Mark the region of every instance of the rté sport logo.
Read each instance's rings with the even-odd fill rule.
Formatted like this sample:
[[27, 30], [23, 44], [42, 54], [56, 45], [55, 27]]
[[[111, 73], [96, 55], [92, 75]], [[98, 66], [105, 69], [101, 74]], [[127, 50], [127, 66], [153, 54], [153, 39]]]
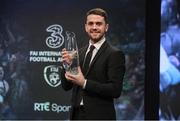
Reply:
[[50, 102], [46, 102], [38, 103], [40, 102], [36, 103], [38, 102], [34, 103], [34, 111], [43, 112], [43, 111], [48, 112], [52, 111], [53, 112], [59, 113], [62, 112], [69, 112], [71, 107], [72, 106], [64, 105], [59, 105], [55, 103], [53, 103], [51, 104]]

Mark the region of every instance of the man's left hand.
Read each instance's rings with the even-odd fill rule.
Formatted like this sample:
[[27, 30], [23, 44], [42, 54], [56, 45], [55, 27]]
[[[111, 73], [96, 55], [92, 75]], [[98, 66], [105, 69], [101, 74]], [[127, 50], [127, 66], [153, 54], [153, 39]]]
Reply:
[[79, 66], [78, 69], [78, 74], [76, 75], [70, 74], [72, 73], [66, 72], [65, 75], [66, 79], [67, 79], [73, 83], [82, 87], [83, 87], [84, 83], [85, 83], [85, 79]]

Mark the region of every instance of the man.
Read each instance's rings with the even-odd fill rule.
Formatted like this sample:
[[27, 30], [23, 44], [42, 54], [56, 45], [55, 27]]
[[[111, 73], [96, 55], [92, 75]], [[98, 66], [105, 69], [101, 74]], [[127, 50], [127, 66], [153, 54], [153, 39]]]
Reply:
[[[95, 119], [112, 120], [116, 119], [115, 110], [113, 100], [114, 98], [118, 98], [120, 96], [122, 88], [124, 74], [125, 72], [125, 58], [123, 53], [119, 50], [114, 48], [106, 41], [105, 34], [108, 30], [109, 26], [107, 18], [107, 14], [104, 10], [99, 8], [95, 8], [87, 12], [85, 26], [85, 30], [90, 38], [89, 43], [90, 44], [79, 50], [79, 57], [80, 67], [78, 67], [78, 75], [73, 75], [68, 72], [63, 72], [62, 77], [62, 86], [65, 90], [69, 90], [73, 87], [72, 98], [72, 106], [71, 119], [75, 120], [86, 119]], [[65, 48], [62, 52], [63, 61], [67, 63], [71, 63], [71, 58]], [[92, 52], [92, 56], [90, 57], [89, 68], [86, 63], [89, 57], [89, 52]]]

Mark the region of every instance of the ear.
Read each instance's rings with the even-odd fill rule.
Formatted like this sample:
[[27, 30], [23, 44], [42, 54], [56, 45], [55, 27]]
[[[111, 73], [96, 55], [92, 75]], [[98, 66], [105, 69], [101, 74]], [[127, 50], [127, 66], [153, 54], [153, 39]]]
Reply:
[[109, 28], [109, 24], [106, 24], [105, 32], [106, 31], [107, 32]]
[[87, 24], [85, 24], [85, 30], [87, 33]]

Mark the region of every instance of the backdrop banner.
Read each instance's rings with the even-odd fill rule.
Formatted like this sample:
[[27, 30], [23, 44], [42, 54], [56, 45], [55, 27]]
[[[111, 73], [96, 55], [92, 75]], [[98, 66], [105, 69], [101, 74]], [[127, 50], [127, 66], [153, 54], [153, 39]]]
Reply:
[[123, 91], [121, 97], [114, 100], [117, 117], [117, 119], [131, 120], [132, 119], [140, 120], [144, 119], [144, 73], [145, 68], [144, 61], [145, 37], [144, 39], [145, 4], [144, 0], [123, 0], [119, 1], [115, 0], [97, 1], [95, 0], [89, 1], [77, 0], [79, 1], [55, 0], [2, 0], [0, 3], [0, 119], [54, 119], [69, 120], [69, 113], [71, 109], [71, 91], [64, 91], [61, 86], [62, 56], [61, 51], [65, 46], [66, 36], [66, 32], [74, 32], [79, 49], [89, 42], [84, 29], [85, 16], [87, 11], [93, 8], [98, 7], [105, 9], [109, 16], [109, 21], [110, 27], [106, 38], [112, 45], [123, 50], [126, 56], [126, 66], [127, 70], [124, 81]]

